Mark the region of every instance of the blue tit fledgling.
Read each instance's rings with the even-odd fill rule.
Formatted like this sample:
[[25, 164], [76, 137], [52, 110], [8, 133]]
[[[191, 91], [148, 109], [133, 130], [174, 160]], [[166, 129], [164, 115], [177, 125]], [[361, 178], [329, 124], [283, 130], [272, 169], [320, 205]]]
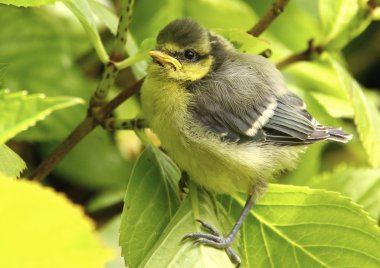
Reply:
[[190, 18], [176, 20], [167, 25], [158, 35], [156, 49], [149, 53], [153, 60], [148, 69], [148, 74], [142, 87], [141, 98], [144, 116], [150, 126], [159, 137], [163, 147], [190, 179], [207, 190], [219, 193], [245, 192], [249, 194], [246, 204], [239, 218], [231, 231], [226, 237], [221, 237], [208, 223], [200, 223], [212, 233], [193, 233], [185, 236], [207, 245], [228, 250], [231, 259], [236, 265], [240, 262], [238, 257], [229, 247], [250, 209], [256, 201], [265, 191], [268, 182], [282, 171], [294, 168], [298, 157], [308, 145], [319, 141], [328, 140], [347, 142], [351, 139], [350, 135], [338, 129], [321, 125], [306, 111], [306, 106], [302, 100], [287, 89], [282, 75], [270, 61], [264, 57], [239, 52], [224, 38], [207, 30]]

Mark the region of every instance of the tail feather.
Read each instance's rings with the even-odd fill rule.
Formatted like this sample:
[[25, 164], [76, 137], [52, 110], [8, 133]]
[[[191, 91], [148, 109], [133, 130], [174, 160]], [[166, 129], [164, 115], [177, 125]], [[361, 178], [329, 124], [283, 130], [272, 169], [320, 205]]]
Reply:
[[341, 130], [341, 128], [326, 127], [326, 131], [327, 130], [329, 135], [327, 139], [328, 140], [336, 141], [339, 142], [346, 143], [352, 139], [353, 135], [351, 134], [349, 134]]

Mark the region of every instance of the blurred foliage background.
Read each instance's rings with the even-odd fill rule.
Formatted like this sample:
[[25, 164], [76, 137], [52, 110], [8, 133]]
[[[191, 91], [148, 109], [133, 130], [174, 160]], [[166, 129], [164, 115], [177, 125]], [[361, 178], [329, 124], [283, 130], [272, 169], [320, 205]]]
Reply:
[[[291, 0], [284, 11], [258, 40], [245, 34], [272, 5], [272, 1], [234, 0], [136, 0], [126, 51], [131, 58], [134, 54], [137, 62], [121, 71], [112, 90], [110, 98], [133, 84], [144, 76], [148, 60], [146, 53], [153, 45], [152, 39], [169, 22], [178, 17], [192, 17], [207, 27], [227, 36], [236, 47], [245, 52], [258, 53], [267, 47], [272, 51], [271, 60], [276, 63], [292, 55], [306, 50], [310, 39], [317, 45], [322, 45], [326, 52], [313, 54], [311, 61], [296, 62], [281, 69], [290, 89], [300, 95], [307, 103], [309, 111], [323, 124], [342, 127], [346, 131], [354, 134], [354, 139], [346, 145], [327, 143], [313, 145], [302, 158], [297, 169], [280, 178], [279, 182], [288, 185], [296, 185], [339, 192], [351, 198], [358, 203], [378, 222], [380, 217], [380, 115], [380, 23], [379, 8], [370, 15], [371, 9], [365, 0], [323, 0], [317, 1]], [[29, 177], [38, 164], [65, 138], [85, 116], [89, 99], [102, 75], [104, 67], [95, 48], [94, 38], [90, 38], [77, 18], [67, 7], [78, 5], [87, 18], [91, 17], [107, 52], [112, 46], [122, 1], [70, 0], [40, 7], [26, 8], [4, 5], [15, 2], [22, 6], [29, 5], [18, 1], [0, 1], [0, 39], [0, 89], [10, 89], [9, 93], [0, 93], [1, 141], [3, 145], [0, 155], [0, 171], [9, 177], [16, 177], [25, 162], [27, 167], [21, 177]], [[88, 231], [95, 235], [100, 234], [104, 244], [118, 252], [119, 228], [124, 196], [130, 177], [137, 176], [132, 170], [144, 147], [133, 131], [118, 131], [108, 132], [98, 127], [78, 144], [43, 183], [70, 199], [65, 201], [83, 208], [82, 218], [90, 218], [95, 224], [96, 230]], [[138, 96], [134, 96], [115, 111], [115, 116], [122, 118], [135, 118], [140, 112]], [[161, 172], [152, 170], [152, 182], [138, 192], [142, 194], [134, 202], [149, 202], [149, 187], [154, 188], [154, 177]], [[170, 170], [161, 177], [172, 177], [178, 179], [178, 172], [169, 160], [160, 155], [157, 159], [161, 159]], [[105, 266], [110, 268], [125, 267], [122, 258], [116, 258]], [[12, 121], [24, 123], [8, 135], [6, 122]], [[141, 162], [141, 157], [138, 163], [147, 173], [150, 166]], [[98, 267], [95, 263], [72, 267]], [[157, 145], [157, 139], [150, 133], [145, 133]], [[36, 5], [56, 2], [52, 1], [37, 1]], [[140, 261], [137, 257], [132, 262], [131, 268]], [[111, 259], [104, 248], [104, 259]], [[30, 94], [16, 95], [24, 89]], [[30, 120], [31, 106], [35, 114]], [[162, 232], [163, 227], [153, 232]], [[254, 267], [267, 267], [263, 264]]]

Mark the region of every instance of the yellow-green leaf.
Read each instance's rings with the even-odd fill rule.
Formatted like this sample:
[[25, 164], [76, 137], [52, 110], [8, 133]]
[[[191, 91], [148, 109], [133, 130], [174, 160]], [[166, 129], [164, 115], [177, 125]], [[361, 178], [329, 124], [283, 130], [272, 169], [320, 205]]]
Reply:
[[64, 196], [47, 187], [43, 187], [37, 183], [24, 180], [10, 180], [0, 173], [0, 213], [1, 217], [0, 226], [0, 250], [1, 254], [0, 267], [14, 268], [27, 267], [49, 268], [53, 267], [58, 268], [76, 267], [85, 268], [103, 268], [105, 263], [113, 257], [112, 251], [103, 245], [94, 230], [94, 225], [84, 214], [81, 208], [72, 203]]
[[19, 133], [34, 125], [37, 121], [41, 120], [54, 111], [78, 104], [83, 102], [81, 99], [72, 97], [47, 97], [43, 94], [34, 94], [28, 95], [26, 91], [12, 93], [6, 90], [0, 90], [0, 144], [5, 142]]
[[58, 1], [56, 0], [0, 0], [0, 4], [5, 4], [12, 5], [20, 7], [33, 7], [45, 5], [50, 5]]
[[19, 177], [20, 173], [26, 168], [26, 163], [14, 152], [7, 146], [4, 144], [0, 144], [0, 173], [2, 173], [8, 176], [15, 177]]
[[214, 29], [213, 31], [221, 35], [230, 41], [234, 46], [234, 47], [240, 51], [245, 53], [258, 54], [269, 48], [270, 46], [269, 42], [268, 42], [263, 39], [258, 38], [251, 35], [241, 30], [233, 29]]
[[342, 88], [345, 89], [352, 103], [354, 112], [354, 120], [357, 127], [360, 139], [367, 153], [369, 161], [373, 167], [380, 167], [380, 139], [379, 141], [380, 133], [380, 112], [372, 101], [367, 98], [359, 84], [355, 81], [341, 64], [330, 56], [327, 56], [328, 60], [335, 69], [338, 75], [340, 83]]

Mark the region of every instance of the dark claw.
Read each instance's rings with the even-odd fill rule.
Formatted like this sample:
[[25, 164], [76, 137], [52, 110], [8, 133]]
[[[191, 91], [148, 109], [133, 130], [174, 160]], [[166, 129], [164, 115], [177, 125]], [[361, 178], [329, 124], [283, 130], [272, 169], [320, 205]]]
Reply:
[[181, 176], [179, 183], [178, 181], [178, 185], [179, 189], [181, 195], [181, 193], [183, 194], [187, 194], [186, 188], [187, 190], [188, 188], [188, 181], [189, 179], [187, 173], [183, 172]]
[[196, 232], [191, 233], [183, 237], [182, 240], [183, 241], [187, 239], [193, 239], [193, 245], [203, 244], [209, 246], [220, 249], [224, 249], [232, 263], [236, 265], [237, 268], [240, 267], [241, 260], [234, 250], [230, 246], [232, 239], [227, 236], [226, 238], [222, 237], [218, 231], [214, 227], [207, 223], [201, 220], [197, 219], [195, 220], [200, 223], [202, 227], [210, 232], [212, 234]]
[[214, 227], [207, 223], [199, 219], [196, 219], [196, 221], [200, 223], [202, 226], [204, 228], [210, 231], [210, 233], [211, 233], [216, 236], [220, 237], [221, 236], [220, 234]]

